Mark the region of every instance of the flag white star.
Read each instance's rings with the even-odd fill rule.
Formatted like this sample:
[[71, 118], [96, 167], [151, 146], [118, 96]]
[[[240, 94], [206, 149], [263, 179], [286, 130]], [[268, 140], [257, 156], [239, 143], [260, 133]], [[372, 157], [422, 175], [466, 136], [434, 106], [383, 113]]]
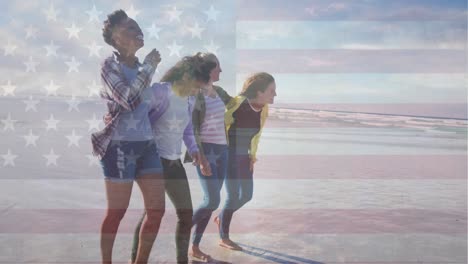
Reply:
[[77, 61], [75, 57], [73, 56], [72, 56], [70, 61], [65, 62], [69, 68], [68, 69], [68, 73], [71, 73], [72, 71], [77, 73], [79, 72], [78, 68], [81, 64], [81, 62]]
[[57, 51], [60, 47], [57, 45], [55, 45], [53, 40], [52, 40], [49, 45], [44, 46], [44, 49], [45, 47], [47, 53], [46, 54], [47, 57], [52, 56], [58, 57], [57, 56]]
[[172, 119], [168, 120], [169, 126], [169, 130], [180, 131], [183, 121], [182, 119], [178, 119], [176, 115], [177, 114], [174, 114]]
[[39, 138], [39, 136], [33, 134], [32, 129], [30, 129], [29, 132], [29, 134], [22, 137], [25, 139], [26, 143], [25, 147], [29, 147], [27, 146], [32, 145], [36, 147], [37, 147], [36, 142]]
[[92, 166], [94, 165], [99, 167], [100, 163], [99, 165], [99, 160], [96, 156], [92, 155], [88, 155], [90, 154], [86, 155], [86, 158], [87, 156], [89, 163], [88, 161], [88, 166]]
[[14, 93], [17, 87], [14, 85], [12, 85], [10, 80], [8, 80], [6, 85], [3, 85], [1, 86], [3, 90], [3, 96], [12, 95], [10, 96], [15, 96], [15, 93]]
[[137, 130], [137, 124], [142, 120], [136, 119], [134, 119], [133, 113], [132, 115], [131, 115], [129, 120], [126, 119], [122, 120], [126, 123], [127, 127], [127, 131], [131, 129]]
[[24, 63], [25, 67], [26, 65], [26, 69], [25, 71], [26, 73], [31, 72], [36, 72], [36, 66], [39, 65], [39, 62], [33, 60], [32, 56], [29, 56], [29, 60], [25, 62]]
[[201, 39], [201, 34], [205, 29], [199, 26], [200, 25], [196, 22], [194, 26], [195, 27], [187, 27], [187, 30], [191, 32], [191, 37], [193, 38], [197, 37], [197, 38]]
[[85, 46], [88, 48], [89, 52], [89, 57], [96, 56], [96, 57], [100, 57], [99, 51], [104, 47], [100, 45], [97, 45], [95, 41], [94, 40], [92, 44]]
[[99, 17], [102, 12], [97, 10], [95, 5], [93, 5], [92, 9], [85, 12], [88, 14], [89, 18], [88, 22], [94, 22], [92, 21], [99, 22], [100, 22], [100, 18]]
[[92, 119], [86, 120], [84, 120], [88, 123], [89, 127], [88, 131], [92, 131], [93, 129], [98, 130], [100, 130], [99, 126], [102, 121], [102, 120], [96, 118], [96, 114], [93, 114], [93, 115]]
[[6, 165], [15, 166], [14, 160], [19, 156], [12, 154], [10, 149], [9, 148], [7, 154], [1, 156], [4, 160], [3, 166], [5, 167], [8, 166]]
[[12, 18], [11, 16], [8, 26], [14, 27], [18, 27], [22, 25], [21, 24], [20, 21], [16, 18]]
[[211, 42], [209, 44], [205, 45], [204, 46], [204, 47], [207, 51], [216, 55], [218, 50], [220, 47], [214, 43], [212, 39], [211, 38]]
[[179, 57], [180, 57], [180, 50], [184, 47], [182, 46], [177, 44], [175, 40], [174, 40], [172, 44], [172, 45], [166, 47], [169, 49], [170, 49], [170, 54], [169, 56], [175, 55]]
[[78, 112], [80, 112], [78, 108], [78, 105], [82, 102], [79, 100], [77, 100], [75, 96], [72, 96], [72, 98], [66, 101], [68, 105], [68, 112], [72, 112], [70, 111], [75, 110]]
[[149, 39], [156, 38], [154, 39], [159, 39], [159, 33], [161, 30], [161, 28], [157, 27], [156, 27], [155, 23], [152, 23], [151, 27], [146, 28], [146, 29], [149, 33]]
[[205, 155], [205, 156], [210, 164], [216, 164], [217, 158], [218, 160], [218, 155], [214, 153], [214, 151], [212, 147], [210, 151], [208, 154]]
[[46, 16], [47, 21], [57, 21], [57, 17], [60, 12], [60, 10], [56, 10], [53, 4], [50, 4], [49, 8], [43, 11]]
[[36, 106], [39, 102], [39, 100], [33, 100], [33, 98], [31, 94], [29, 97], [29, 100], [23, 100], [23, 101], [26, 105], [25, 112], [29, 112], [27, 111], [32, 110], [35, 112], [37, 112], [37, 110]]
[[133, 19], [136, 19], [136, 16], [142, 11], [135, 9], [136, 8], [132, 5], [131, 4], [130, 8], [125, 11], [128, 16], [129, 17]]
[[50, 131], [48, 130], [53, 129], [56, 131], [57, 131], [57, 124], [61, 121], [54, 119], [54, 118], [53, 114], [51, 114], [49, 119], [48, 120], [44, 120], [44, 123], [45, 121], [47, 125], [46, 130], [46, 131]]
[[182, 13], [183, 12], [179, 10], [178, 11], [176, 6], [173, 6], [173, 9], [165, 12], [169, 15], [169, 22], [171, 22], [175, 20], [179, 21], [180, 23], [180, 17]]
[[13, 120], [11, 117], [11, 113], [8, 113], [8, 115], [7, 119], [2, 119], [1, 121], [4, 125], [4, 129], [3, 129], [4, 131], [8, 129], [9, 129], [13, 131], [15, 130], [14, 125], [17, 121], [18, 120]]
[[57, 96], [57, 90], [62, 86], [56, 85], [55, 85], [53, 80], [50, 80], [50, 83], [48, 85], [44, 86], [45, 89], [47, 93], [47, 96], [52, 95]]
[[48, 166], [53, 165], [57, 166], [57, 159], [61, 156], [56, 154], [55, 153], [53, 149], [51, 149], [48, 155], [43, 155], [47, 160], [46, 164], [47, 168]]
[[76, 27], [75, 23], [72, 23], [71, 27], [65, 28], [68, 33], [68, 39], [71, 39], [73, 37], [77, 39], [79, 39], [78, 33], [79, 34], [81, 30], [82, 32], [82, 28]]
[[131, 164], [137, 165], [136, 164], [136, 162], [138, 158], [138, 155], [135, 155], [133, 148], [128, 155], [127, 153], [125, 156], [126, 162], [126, 164], [127, 166]]
[[210, 20], [217, 21], [217, 17], [220, 12], [213, 7], [213, 5], [211, 5], [209, 10], [205, 10], [204, 13], [206, 14], [207, 18], [207, 22], [212, 21]]
[[26, 33], [26, 39], [32, 38], [36, 38], [37, 34], [39, 30], [32, 25], [30, 25], [25, 29]]
[[4, 49], [4, 56], [8, 56], [9, 55], [13, 56], [15, 51], [17, 48], [17, 46], [13, 44], [9, 41], [6, 43], [8, 44], [3, 47]]
[[88, 96], [89, 97], [93, 96], [94, 95], [99, 96], [100, 94], [101, 86], [97, 84], [95, 80], [93, 80], [92, 84], [88, 85], [87, 87], [89, 91]]
[[73, 145], [79, 148], [79, 140], [83, 137], [78, 135], [77, 135], [74, 129], [73, 128], [71, 136], [70, 134], [65, 137], [69, 140], [68, 147], [69, 147]]

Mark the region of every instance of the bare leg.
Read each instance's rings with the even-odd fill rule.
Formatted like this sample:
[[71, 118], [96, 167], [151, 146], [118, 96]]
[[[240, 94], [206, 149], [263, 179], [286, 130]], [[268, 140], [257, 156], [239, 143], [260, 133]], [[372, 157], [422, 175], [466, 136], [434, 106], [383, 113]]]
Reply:
[[121, 221], [124, 216], [129, 204], [133, 183], [134, 182], [127, 182], [123, 183], [106, 180], [105, 182], [107, 201], [107, 210], [106, 215], [101, 226], [101, 238], [100, 242], [102, 262], [104, 264], [112, 264], [112, 251], [117, 231]]
[[[220, 243], [219, 241], [219, 246], [232, 250], [241, 251], [243, 250], [243, 248], [228, 238], [221, 238]], [[220, 225], [220, 221], [219, 216], [216, 216], [214, 219], [215, 224], [218, 226], [218, 230], [222, 229], [221, 228]]]
[[142, 192], [144, 200], [146, 216], [144, 218], [140, 228], [138, 248], [135, 263], [147, 263], [154, 242], [160, 227], [161, 220], [164, 214], [165, 206], [165, 201], [164, 180], [162, 174], [155, 175], [145, 175], [139, 178], [137, 182]]

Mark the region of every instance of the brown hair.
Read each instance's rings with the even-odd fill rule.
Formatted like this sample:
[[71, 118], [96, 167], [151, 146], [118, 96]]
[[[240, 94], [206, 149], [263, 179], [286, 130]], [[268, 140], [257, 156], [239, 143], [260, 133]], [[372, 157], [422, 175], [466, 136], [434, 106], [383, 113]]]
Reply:
[[205, 60], [210, 61], [217, 63], [218, 59], [214, 53], [206, 52], [200, 52], [196, 53], [196, 55], [197, 56]]
[[210, 78], [210, 71], [216, 67], [215, 62], [205, 60], [195, 54], [194, 56], [186, 56], [167, 71], [161, 79], [161, 82], [171, 82], [173, 91], [179, 96], [185, 97], [189, 95], [190, 91], [194, 86], [193, 81], [197, 80], [207, 84]]
[[202, 58], [198, 54], [193, 56], [186, 56], [167, 71], [161, 79], [162, 82], [172, 82], [176, 81], [181, 80], [187, 75], [197, 80], [204, 82], [208, 82], [210, 78], [210, 71], [216, 67], [216, 63]]
[[259, 72], [261, 73], [256, 73], [247, 78], [245, 82], [244, 83], [242, 90], [240, 94], [250, 99], [256, 98], [259, 91], [263, 92], [267, 89], [268, 85], [275, 81], [273, 77], [273, 76], [268, 73], [264, 72]]

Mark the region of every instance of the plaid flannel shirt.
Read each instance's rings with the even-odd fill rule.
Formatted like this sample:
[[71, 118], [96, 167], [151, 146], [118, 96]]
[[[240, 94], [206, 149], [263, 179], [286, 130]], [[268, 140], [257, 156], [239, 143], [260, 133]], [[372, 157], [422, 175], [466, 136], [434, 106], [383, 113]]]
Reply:
[[100, 92], [100, 97], [107, 101], [108, 112], [112, 118], [110, 122], [102, 130], [92, 134], [91, 138], [93, 150], [93, 154], [102, 159], [111, 140], [118, 123], [120, 114], [122, 110], [133, 110], [142, 102], [140, 97], [144, 89], [148, 88], [156, 68], [149, 63], [142, 63], [137, 62], [137, 66], [140, 68], [136, 78], [130, 83], [127, 82], [121, 70], [118, 58], [118, 54], [115, 53], [103, 61], [101, 69], [101, 74], [102, 88]]

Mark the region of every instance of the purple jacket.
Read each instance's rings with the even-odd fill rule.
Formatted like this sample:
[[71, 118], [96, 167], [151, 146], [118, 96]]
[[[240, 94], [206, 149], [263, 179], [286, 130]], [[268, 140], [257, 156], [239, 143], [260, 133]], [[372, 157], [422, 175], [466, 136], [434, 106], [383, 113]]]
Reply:
[[[152, 105], [149, 115], [150, 122], [152, 125], [156, 123], [161, 116], [166, 112], [169, 107], [169, 96], [171, 87], [171, 83], [165, 82], [155, 83], [149, 88], [153, 90]], [[184, 128], [183, 140], [190, 154], [192, 154], [199, 151], [194, 135], [192, 121], [192, 114], [189, 106], [189, 102], [187, 97], [187, 114], [189, 117], [189, 121], [185, 129]]]

